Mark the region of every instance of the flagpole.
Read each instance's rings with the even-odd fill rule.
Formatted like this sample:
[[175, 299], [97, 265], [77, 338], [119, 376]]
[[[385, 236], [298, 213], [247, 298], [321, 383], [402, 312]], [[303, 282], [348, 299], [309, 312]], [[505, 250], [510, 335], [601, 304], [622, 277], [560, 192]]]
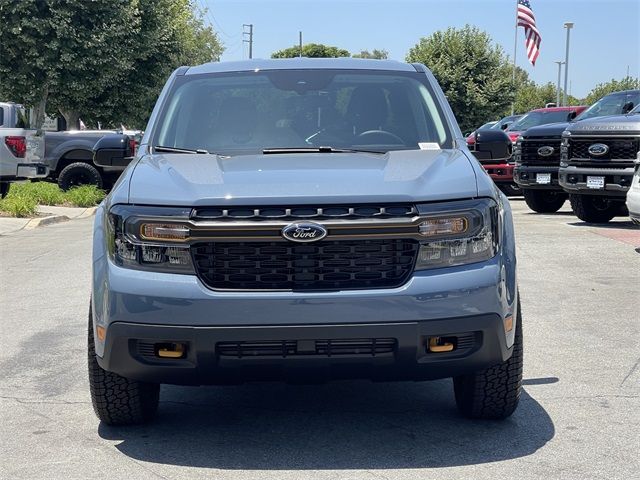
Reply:
[[516, 10], [515, 23], [514, 46], [513, 62], [512, 73], [512, 88], [514, 97], [513, 98], [511, 109], [511, 115], [514, 115], [515, 102], [516, 88], [515, 84], [516, 66], [517, 43], [518, 33], [518, 0], [515, 1]]

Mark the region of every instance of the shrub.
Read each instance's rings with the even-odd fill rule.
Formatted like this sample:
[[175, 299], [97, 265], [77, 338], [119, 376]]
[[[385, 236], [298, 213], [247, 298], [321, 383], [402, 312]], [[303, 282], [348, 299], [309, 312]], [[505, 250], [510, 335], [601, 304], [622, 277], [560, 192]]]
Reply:
[[65, 193], [66, 201], [76, 207], [91, 207], [100, 203], [105, 196], [105, 192], [93, 185], [84, 185], [82, 186], [74, 187]]
[[15, 217], [27, 217], [34, 216], [37, 211], [37, 203], [34, 199], [27, 196], [19, 196], [10, 196], [0, 201], [0, 210], [6, 212]]

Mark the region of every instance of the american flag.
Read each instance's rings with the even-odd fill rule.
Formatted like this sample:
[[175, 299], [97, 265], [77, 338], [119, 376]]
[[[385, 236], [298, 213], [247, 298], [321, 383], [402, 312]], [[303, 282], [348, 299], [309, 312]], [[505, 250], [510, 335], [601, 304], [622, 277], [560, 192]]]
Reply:
[[539, 55], [541, 37], [536, 25], [535, 18], [529, 0], [518, 0], [517, 17], [517, 26], [521, 26], [524, 27], [525, 35], [525, 45], [529, 61], [535, 66], [535, 63]]

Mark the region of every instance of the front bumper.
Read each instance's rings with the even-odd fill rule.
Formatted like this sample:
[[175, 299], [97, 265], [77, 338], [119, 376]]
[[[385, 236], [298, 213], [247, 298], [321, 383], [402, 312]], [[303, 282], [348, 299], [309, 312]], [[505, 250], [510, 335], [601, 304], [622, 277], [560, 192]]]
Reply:
[[[575, 193], [591, 195], [602, 195], [612, 197], [617, 197], [624, 199], [631, 185], [634, 172], [634, 167], [622, 168], [594, 168], [570, 166], [559, 168], [559, 185], [568, 193]], [[587, 187], [587, 176], [593, 176], [604, 177], [604, 189], [595, 189]]]
[[[560, 191], [563, 189], [559, 186], [558, 177], [559, 166], [539, 166], [517, 165], [514, 169], [514, 180], [517, 185], [523, 188], [546, 190], [553, 190]], [[537, 182], [537, 174], [550, 174], [551, 183], [547, 184], [541, 184]]]
[[514, 179], [513, 174], [514, 169], [514, 165], [507, 163], [491, 164], [487, 164], [483, 163], [482, 166], [488, 173], [495, 183], [513, 183]]
[[[506, 344], [502, 318], [494, 314], [436, 321], [421, 321], [394, 323], [384, 323], [229, 327], [186, 327], [136, 324], [117, 322], [110, 326], [104, 357], [97, 359], [102, 368], [129, 378], [150, 382], [188, 385], [237, 383], [261, 380], [318, 381], [352, 378], [366, 378], [374, 380], [423, 380], [455, 376], [485, 368], [508, 359], [513, 351]], [[177, 359], [159, 358], [156, 346], [178, 341], [186, 346], [184, 357]], [[428, 339], [435, 336], [446, 337], [456, 343], [455, 351], [435, 354], [427, 350]], [[372, 339], [379, 341], [377, 349], [373, 345]]]
[[[286, 292], [218, 292], [207, 289], [195, 276], [153, 273], [119, 268], [103, 257], [94, 264], [93, 314], [94, 326], [106, 327], [105, 342], [96, 341], [96, 353], [102, 367], [126, 377], [162, 383], [192, 384], [225, 383], [262, 379], [314, 378], [431, 379], [469, 373], [504, 360], [511, 354], [515, 330], [505, 333], [503, 325], [505, 316], [516, 315], [515, 263], [501, 253], [490, 261], [478, 264], [416, 273], [405, 286], [393, 289], [306, 293]], [[393, 352], [382, 355], [359, 355], [330, 357], [326, 355], [291, 355], [286, 357], [223, 358], [218, 349], [218, 342], [299, 341], [342, 340], [347, 339], [393, 339], [396, 345]], [[187, 344], [187, 358], [168, 361], [142, 355], [138, 346], [145, 344], [147, 353], [161, 342], [183, 342]], [[434, 336], [442, 337], [453, 336], [469, 349], [457, 348], [451, 353], [427, 354], [424, 339]]]

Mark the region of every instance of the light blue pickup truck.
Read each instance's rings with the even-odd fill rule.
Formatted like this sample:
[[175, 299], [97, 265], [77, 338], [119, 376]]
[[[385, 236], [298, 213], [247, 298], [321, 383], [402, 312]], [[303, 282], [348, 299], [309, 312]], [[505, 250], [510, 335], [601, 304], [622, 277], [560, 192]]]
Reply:
[[[133, 160], [127, 135], [108, 135], [95, 144], [94, 163], [101, 167], [128, 166], [97, 212], [94, 230], [92, 299], [89, 317], [89, 377], [94, 410], [106, 424], [131, 424], [150, 420], [157, 412], [160, 384], [229, 384], [259, 380], [312, 381], [349, 378], [380, 380], [423, 380], [453, 377], [456, 404], [463, 415], [473, 418], [507, 418], [516, 409], [521, 389], [523, 350], [511, 206], [469, 150], [449, 106], [432, 73], [422, 65], [373, 60], [299, 59], [215, 63], [176, 69], [164, 87]], [[502, 131], [495, 131], [478, 136], [474, 153], [480, 158], [507, 159], [511, 153], [511, 141]]]

